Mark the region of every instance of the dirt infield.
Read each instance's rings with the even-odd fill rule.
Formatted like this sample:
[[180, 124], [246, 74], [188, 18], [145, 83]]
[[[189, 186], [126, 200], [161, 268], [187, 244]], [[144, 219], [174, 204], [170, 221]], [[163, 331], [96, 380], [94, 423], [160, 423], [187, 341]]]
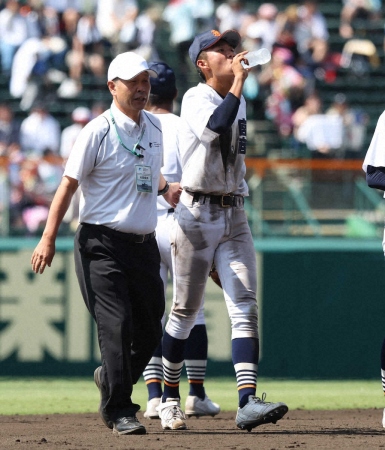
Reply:
[[68, 450], [83, 449], [122, 449], [126, 450], [181, 449], [211, 449], [247, 450], [256, 449], [265, 450], [288, 449], [370, 449], [385, 448], [385, 431], [381, 426], [382, 410], [314, 411], [305, 411], [299, 410], [289, 411], [286, 416], [275, 425], [271, 424], [259, 427], [250, 432], [238, 430], [234, 423], [235, 413], [222, 413], [215, 418], [189, 418], [188, 423], [189, 430], [176, 432], [162, 431], [159, 420], [146, 420], [139, 412], [138, 417], [147, 428], [147, 434], [140, 436], [113, 436], [111, 431], [102, 424], [97, 414], [67, 415], [15, 416], [0, 416], [0, 450], [26, 449], [31, 450], [40, 449]]

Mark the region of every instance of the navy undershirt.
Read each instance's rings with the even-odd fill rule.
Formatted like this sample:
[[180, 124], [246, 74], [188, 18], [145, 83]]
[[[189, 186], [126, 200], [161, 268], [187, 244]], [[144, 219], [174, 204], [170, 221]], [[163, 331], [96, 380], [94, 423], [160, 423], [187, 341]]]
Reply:
[[236, 96], [231, 93], [228, 93], [221, 104], [215, 110], [208, 121], [207, 128], [219, 134], [222, 134], [229, 130], [234, 122], [238, 112], [240, 101]]
[[369, 165], [367, 166], [366, 179], [367, 183], [369, 187], [379, 189], [385, 191], [385, 167], [376, 167]]

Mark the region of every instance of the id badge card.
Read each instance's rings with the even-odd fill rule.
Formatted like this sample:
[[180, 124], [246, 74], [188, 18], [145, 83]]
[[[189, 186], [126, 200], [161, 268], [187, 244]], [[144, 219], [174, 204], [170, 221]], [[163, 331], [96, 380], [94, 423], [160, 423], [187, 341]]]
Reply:
[[136, 187], [138, 192], [148, 193], [152, 193], [152, 176], [151, 167], [149, 166], [144, 165], [140, 164], [141, 165], [135, 165], [136, 179]]

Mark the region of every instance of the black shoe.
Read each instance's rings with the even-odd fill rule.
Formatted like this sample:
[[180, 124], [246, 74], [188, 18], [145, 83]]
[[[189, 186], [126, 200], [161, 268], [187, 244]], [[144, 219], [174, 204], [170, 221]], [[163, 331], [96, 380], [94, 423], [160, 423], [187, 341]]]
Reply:
[[103, 422], [108, 428], [113, 429], [113, 423], [106, 418], [103, 414], [102, 409], [103, 394], [102, 389], [101, 378], [100, 378], [102, 367], [100, 366], [94, 370], [94, 379], [95, 383], [99, 390], [100, 394], [100, 402], [98, 410], [99, 413]]
[[116, 419], [113, 423], [113, 433], [120, 435], [132, 434], [139, 435], [146, 434], [146, 430], [144, 426], [139, 422], [135, 415], [130, 417], [123, 417]]

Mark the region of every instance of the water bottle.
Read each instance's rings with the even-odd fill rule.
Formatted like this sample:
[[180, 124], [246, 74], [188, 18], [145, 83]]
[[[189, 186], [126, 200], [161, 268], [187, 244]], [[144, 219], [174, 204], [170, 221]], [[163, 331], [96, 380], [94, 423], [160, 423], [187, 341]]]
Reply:
[[246, 60], [247, 59], [249, 64], [247, 64], [243, 61], [241, 61], [242, 66], [246, 69], [259, 65], [265, 64], [271, 60], [271, 55], [268, 49], [264, 48], [262, 48], [256, 51], [248, 52], [245, 56]]

